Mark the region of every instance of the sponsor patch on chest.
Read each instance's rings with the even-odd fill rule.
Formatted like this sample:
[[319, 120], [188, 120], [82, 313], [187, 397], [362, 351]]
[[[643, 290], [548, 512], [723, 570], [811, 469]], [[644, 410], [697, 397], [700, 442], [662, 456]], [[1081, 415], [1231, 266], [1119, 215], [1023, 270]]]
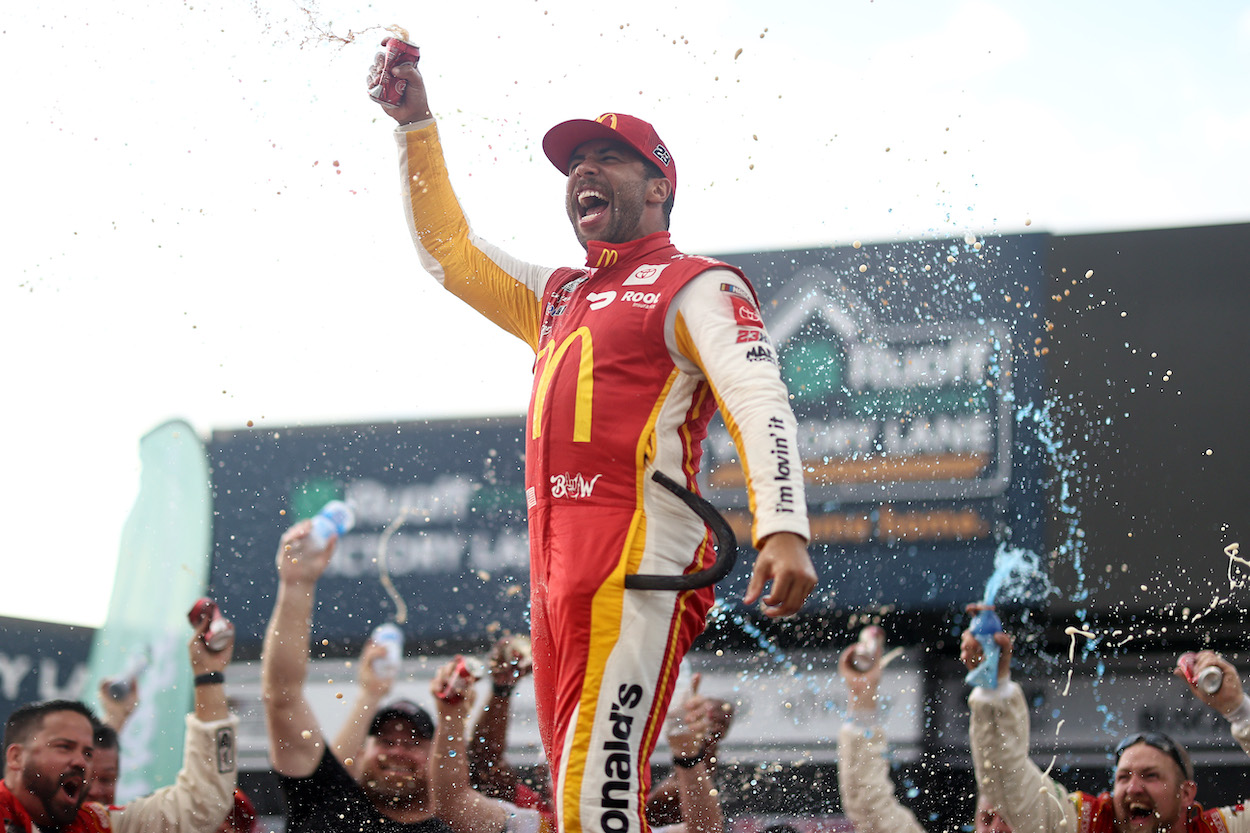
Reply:
[[623, 286], [633, 286], [650, 285], [654, 284], [664, 270], [669, 264], [661, 264], [657, 265], [644, 265], [637, 268], [622, 283]]

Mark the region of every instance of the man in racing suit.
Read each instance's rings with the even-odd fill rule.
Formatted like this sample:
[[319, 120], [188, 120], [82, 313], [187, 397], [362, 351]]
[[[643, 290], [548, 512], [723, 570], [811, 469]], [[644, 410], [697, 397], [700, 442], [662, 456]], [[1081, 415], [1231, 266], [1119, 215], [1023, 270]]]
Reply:
[[[1044, 773], [1028, 758], [1029, 720], [1022, 688], [1010, 680], [1011, 638], [1002, 632], [994, 636], [1000, 647], [998, 688], [974, 688], [970, 696], [970, 741], [979, 792], [1004, 815], [1014, 829], [1055, 833], [1248, 833], [1250, 819], [1241, 804], [1206, 810], [1196, 801], [1197, 785], [1190, 757], [1184, 748], [1162, 732], [1142, 732], [1127, 737], [1116, 749], [1112, 792], [1093, 795], [1079, 791], [1070, 793]], [[1216, 694], [1208, 694], [1189, 683], [1194, 694], [1229, 720], [1233, 737], [1250, 753], [1250, 699], [1245, 695], [1235, 668], [1210, 650], [1198, 654], [1196, 672], [1214, 664], [1224, 671], [1224, 683]], [[976, 638], [966, 631], [961, 639], [961, 658], [970, 669], [979, 665], [984, 656]]]
[[[747, 471], [757, 559], [744, 601], [751, 605], [764, 594], [765, 612], [778, 617], [796, 612], [817, 580], [805, 546], [809, 536], [795, 421], [753, 291], [739, 270], [709, 259], [684, 255], [671, 245], [667, 227], [677, 177], [674, 160], [649, 123], [619, 113], [562, 123], [543, 139], [548, 158], [567, 176], [566, 210], [587, 255], [586, 267], [553, 269], [521, 262], [475, 236], [453, 194], [421, 75], [412, 63], [391, 70], [408, 85], [398, 106], [384, 108], [397, 121], [405, 215], [423, 267], [450, 291], [535, 350], [534, 379], [526, 430], [526, 480], [531, 562], [531, 615], [538, 717], [553, 780], [553, 800], [561, 830], [646, 830], [643, 808], [650, 777], [649, 762], [684, 654], [704, 626], [714, 591], [626, 591], [624, 577], [635, 573], [678, 575], [700, 570], [714, 559], [708, 529], [677, 498], [650, 479], [657, 470], [694, 491], [707, 424], [718, 405]], [[375, 83], [382, 68], [378, 60], [369, 79]]]

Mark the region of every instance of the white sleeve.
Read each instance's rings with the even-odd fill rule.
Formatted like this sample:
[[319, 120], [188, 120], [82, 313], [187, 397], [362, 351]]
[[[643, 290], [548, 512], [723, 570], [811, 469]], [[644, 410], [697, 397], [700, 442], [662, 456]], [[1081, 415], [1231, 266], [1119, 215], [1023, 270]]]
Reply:
[[897, 800], [889, 774], [889, 765], [886, 757], [887, 747], [883, 731], [878, 727], [863, 727], [849, 723], [842, 727], [839, 735], [837, 777], [844, 812], [852, 822], [857, 833], [925, 833], [914, 814]]
[[746, 475], [750, 505], [753, 516], [752, 544], [775, 532], [792, 532], [810, 540], [801, 462], [798, 451], [797, 424], [790, 403], [789, 393], [781, 377], [776, 352], [764, 327], [752, 293], [738, 275], [727, 268], [708, 269], [687, 283], [679, 292], [669, 310], [665, 333], [670, 354], [681, 371], [708, 379], [726, 425], [737, 448]]
[[1037, 766], [1028, 756], [1029, 728], [1028, 710], [1022, 689], [1015, 682], [1005, 681], [993, 690], [975, 687], [969, 695], [970, 719], [970, 746], [979, 794], [1004, 817], [1014, 830], [1028, 830], [1040, 833], [1071, 833], [1077, 829], [1078, 813], [1068, 791]]
[[175, 783], [110, 812], [113, 829], [119, 833], [214, 833], [231, 810], [237, 777], [235, 747], [237, 716], [205, 723], [188, 714], [183, 767], [179, 772]]

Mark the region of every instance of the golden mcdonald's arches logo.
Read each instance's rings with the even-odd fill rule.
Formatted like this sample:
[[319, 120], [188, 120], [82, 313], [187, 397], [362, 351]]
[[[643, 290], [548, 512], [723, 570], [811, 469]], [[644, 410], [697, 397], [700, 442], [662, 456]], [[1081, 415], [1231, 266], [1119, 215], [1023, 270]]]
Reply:
[[605, 268], [616, 264], [619, 258], [619, 251], [612, 249], [603, 249], [600, 253], [598, 260], [596, 264], [596, 268]]
[[550, 340], [539, 352], [538, 361], [543, 363], [534, 392], [531, 410], [532, 416], [532, 438], [536, 439], [541, 435], [543, 415], [550, 385], [556, 370], [576, 340], [578, 344], [578, 366], [574, 407], [574, 442], [589, 442], [591, 438], [591, 426], [593, 391], [593, 373], [594, 367], [592, 338], [589, 328], [583, 326], [571, 333], [556, 348]]
[[609, 127], [614, 130], [616, 130], [618, 126], [618, 122], [617, 115], [613, 113], [605, 113], [596, 119], [596, 121]]

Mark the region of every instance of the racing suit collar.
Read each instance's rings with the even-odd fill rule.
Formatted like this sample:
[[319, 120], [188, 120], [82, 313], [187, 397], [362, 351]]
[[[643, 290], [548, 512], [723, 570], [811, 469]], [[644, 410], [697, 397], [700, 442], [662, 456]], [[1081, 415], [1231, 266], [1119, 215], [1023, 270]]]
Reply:
[[673, 250], [665, 259], [669, 259], [675, 254], [668, 231], [659, 231], [637, 239], [618, 244], [591, 240], [588, 245], [586, 265], [590, 268], [602, 268], [620, 263], [634, 263], [645, 260], [658, 259], [656, 255], [667, 250]]

